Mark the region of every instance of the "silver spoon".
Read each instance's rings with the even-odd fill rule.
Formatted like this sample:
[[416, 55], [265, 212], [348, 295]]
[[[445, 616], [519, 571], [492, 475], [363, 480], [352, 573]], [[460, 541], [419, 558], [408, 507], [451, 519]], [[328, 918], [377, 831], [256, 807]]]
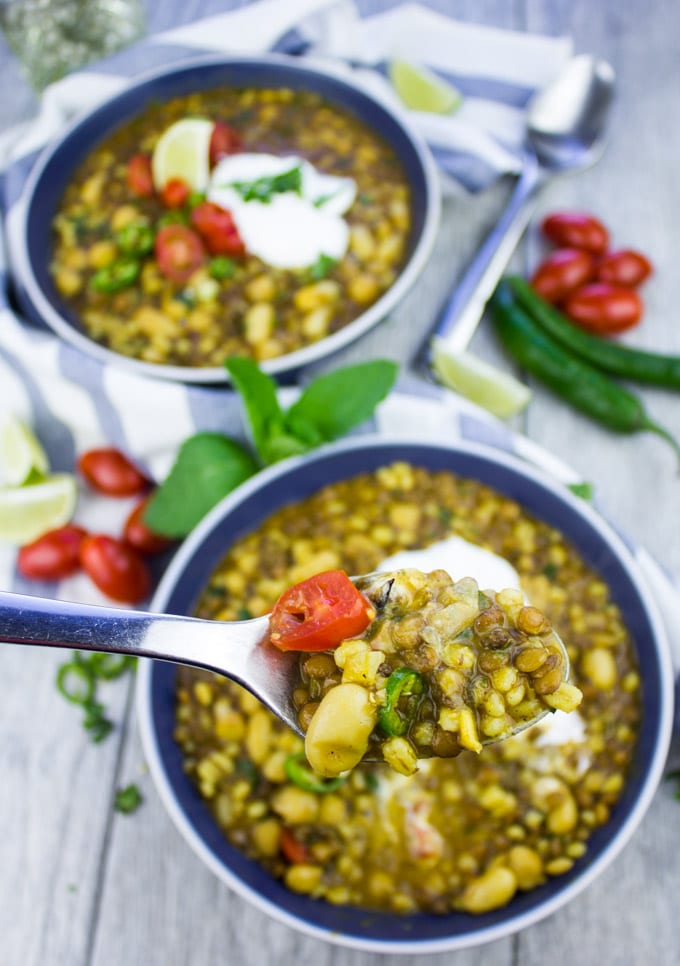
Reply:
[[[268, 642], [269, 615], [243, 621], [226, 622], [61, 601], [0, 591], [0, 642], [65, 648], [149, 658], [177, 663], [219, 673], [242, 685], [294, 731], [304, 736], [292, 698], [293, 691], [298, 684], [298, 652], [283, 652]], [[539, 716], [519, 723], [513, 735], [534, 724], [551, 710], [547, 708]], [[565, 664], [565, 679], [569, 672], [569, 659], [563, 643], [555, 633]], [[499, 739], [485, 739], [484, 745]]]
[[492, 294], [535, 209], [540, 189], [553, 176], [582, 170], [593, 164], [604, 150], [606, 126], [614, 93], [615, 77], [612, 67], [606, 62], [587, 55], [573, 57], [556, 80], [535, 96], [528, 107], [526, 136], [521, 173], [508, 206], [461, 279], [438, 320], [434, 333], [452, 353], [466, 349], [483, 314], [485, 305]]

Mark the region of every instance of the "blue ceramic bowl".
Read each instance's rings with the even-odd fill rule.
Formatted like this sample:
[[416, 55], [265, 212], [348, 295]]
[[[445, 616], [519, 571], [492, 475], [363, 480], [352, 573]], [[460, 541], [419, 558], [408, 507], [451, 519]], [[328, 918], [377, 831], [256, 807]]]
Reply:
[[92, 340], [60, 297], [49, 274], [51, 224], [65, 188], [77, 166], [102, 139], [156, 101], [161, 102], [192, 92], [224, 86], [247, 87], [287, 87], [314, 91], [363, 120], [390, 144], [403, 164], [412, 192], [412, 226], [407, 261], [393, 285], [370, 307], [346, 327], [314, 344], [262, 364], [272, 374], [291, 373], [340, 349], [381, 321], [399, 303], [426, 263], [436, 235], [440, 211], [439, 179], [428, 149], [395, 113], [359, 88], [320, 65], [313, 65], [282, 54], [247, 58], [204, 57], [149, 74], [76, 121], [57, 142], [48, 147], [34, 167], [17, 208], [10, 220], [8, 241], [18, 300], [30, 318], [47, 324], [64, 339], [100, 361], [119, 364], [137, 373], [186, 382], [201, 383], [225, 382], [226, 374], [222, 367], [201, 368], [154, 364], [125, 357]]
[[308, 458], [292, 460], [264, 471], [218, 505], [179, 550], [153, 601], [155, 609], [190, 615], [211, 573], [233, 541], [254, 528], [280, 506], [303, 499], [326, 484], [372, 470], [396, 460], [405, 460], [435, 471], [445, 469], [485, 483], [520, 502], [531, 513], [565, 533], [586, 560], [606, 580], [630, 630], [642, 670], [644, 710], [640, 736], [628, 783], [607, 824], [593, 832], [586, 857], [576, 862], [571, 871], [530, 892], [519, 894], [507, 907], [478, 916], [455, 913], [444, 916], [422, 914], [401, 916], [333, 905], [294, 894], [226, 841], [200, 796], [183, 771], [180, 750], [173, 740], [176, 668], [170, 664], [145, 662], [140, 670], [138, 709], [145, 749], [157, 787], [169, 811], [185, 838], [207, 865], [234, 890], [277, 919], [308, 934], [343, 945], [385, 953], [422, 953], [457, 949], [494, 940], [524, 928], [552, 913], [592, 882], [627, 842], [648, 806], [662, 773], [670, 740], [673, 698], [673, 678], [665, 633], [635, 560], [620, 537], [589, 505], [546, 476], [515, 458], [479, 444], [458, 443], [452, 446], [366, 437], [331, 446]]

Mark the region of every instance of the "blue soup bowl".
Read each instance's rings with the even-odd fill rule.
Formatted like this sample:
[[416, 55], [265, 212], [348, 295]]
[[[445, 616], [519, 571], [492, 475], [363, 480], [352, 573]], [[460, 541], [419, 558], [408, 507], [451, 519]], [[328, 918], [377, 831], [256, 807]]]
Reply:
[[344, 347], [381, 321], [398, 304], [424, 267], [435, 239], [440, 213], [439, 179], [428, 148], [393, 110], [325, 66], [283, 55], [243, 58], [203, 57], [148, 74], [75, 121], [59, 140], [47, 148], [36, 162], [21, 197], [8, 221], [8, 245], [18, 302], [32, 320], [46, 323], [62, 338], [100, 361], [118, 364], [140, 374], [192, 383], [225, 382], [227, 377], [223, 367], [187, 367], [149, 363], [118, 354], [90, 338], [77, 317], [60, 298], [50, 275], [51, 225], [63, 193], [76, 168], [98, 143], [152, 104], [197, 91], [226, 87], [285, 87], [312, 91], [358, 117], [391, 146], [403, 164], [411, 189], [411, 231], [406, 262], [394, 283], [378, 300], [344, 328], [315, 343], [262, 364], [270, 374], [290, 374]]
[[435, 471], [447, 470], [482, 482], [520, 503], [529, 512], [562, 532], [608, 585], [630, 631], [640, 665], [643, 682], [643, 711], [640, 735], [627, 784], [607, 823], [592, 833], [586, 856], [575, 863], [572, 870], [527, 893], [518, 894], [507, 907], [476, 916], [453, 912], [447, 915], [418, 914], [405, 916], [334, 905], [292, 893], [281, 882], [229, 844], [182, 767], [182, 755], [173, 738], [176, 668], [170, 664], [146, 661], [139, 671], [138, 712], [146, 754], [159, 792], [177, 826], [199, 857], [231, 888], [275, 918], [307, 934], [341, 945], [383, 953], [424, 953], [458, 949], [495, 940], [525, 928], [554, 912], [592, 882], [622, 849], [647, 810], [663, 770], [671, 734], [673, 699], [673, 675], [664, 629], [633, 555], [612, 527], [585, 502], [546, 475], [512, 456], [479, 444], [460, 443], [445, 445], [365, 436], [325, 448], [310, 457], [286, 461], [259, 474], [221, 502], [194, 531], [176, 555], [153, 600], [154, 610], [191, 615], [211, 574], [231, 545], [280, 507], [303, 499], [324, 486], [399, 460]]

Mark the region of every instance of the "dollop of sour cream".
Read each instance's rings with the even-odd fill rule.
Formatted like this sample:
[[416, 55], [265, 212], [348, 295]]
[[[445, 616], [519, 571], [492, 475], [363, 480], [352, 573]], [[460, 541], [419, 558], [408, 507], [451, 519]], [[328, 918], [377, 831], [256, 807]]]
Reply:
[[513, 566], [502, 557], [486, 549], [473, 544], [458, 536], [453, 536], [422, 549], [401, 551], [382, 561], [378, 570], [383, 571], [414, 568], [426, 573], [443, 568], [455, 581], [464, 577], [474, 577], [480, 588], [498, 590], [510, 588], [521, 589], [519, 575]]
[[[247, 250], [271, 266], [283, 269], [299, 269], [313, 265], [322, 255], [337, 261], [345, 255], [349, 242], [349, 227], [343, 216], [353, 204], [357, 191], [354, 179], [338, 177], [319, 172], [311, 163], [297, 156], [282, 157], [265, 153], [240, 153], [223, 158], [213, 170], [207, 192], [208, 200], [230, 212]], [[246, 200], [244, 186], [287, 175], [299, 169], [299, 184], [289, 190], [272, 192], [265, 201], [252, 197]]]

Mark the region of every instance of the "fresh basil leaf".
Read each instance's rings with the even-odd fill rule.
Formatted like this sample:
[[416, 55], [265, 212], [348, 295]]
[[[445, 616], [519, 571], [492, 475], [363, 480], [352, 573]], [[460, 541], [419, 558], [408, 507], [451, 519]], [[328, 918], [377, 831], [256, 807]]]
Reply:
[[264, 462], [268, 462], [265, 455], [267, 441], [271, 434], [283, 428], [283, 414], [277, 398], [275, 381], [261, 370], [251, 358], [234, 356], [226, 360], [225, 365], [235, 388], [242, 397], [256, 450]]
[[285, 414], [285, 428], [292, 432], [302, 423], [315, 429], [323, 441], [329, 441], [341, 436], [370, 417], [378, 404], [387, 396], [396, 379], [398, 367], [395, 363], [385, 360], [377, 360], [366, 363], [344, 367], [317, 378], [307, 386], [298, 400]]
[[144, 522], [154, 531], [164, 536], [175, 537], [184, 537], [220, 499], [259, 470], [257, 463], [243, 446], [221, 433], [198, 433], [186, 440], [181, 447], [174, 464], [166, 480], [153, 494], [144, 513]]
[[265, 463], [269, 465], [292, 456], [299, 455], [307, 451], [311, 447], [295, 435], [280, 430], [272, 433], [265, 442], [262, 455]]

